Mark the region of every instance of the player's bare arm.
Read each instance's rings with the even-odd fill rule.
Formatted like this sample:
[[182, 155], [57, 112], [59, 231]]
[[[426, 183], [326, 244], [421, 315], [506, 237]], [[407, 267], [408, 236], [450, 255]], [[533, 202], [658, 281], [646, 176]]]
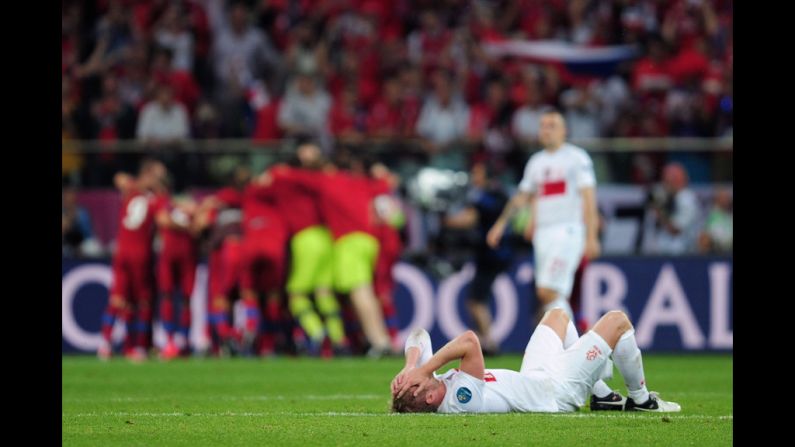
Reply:
[[587, 187], [581, 189], [583, 200], [583, 214], [586, 231], [586, 240], [584, 250], [585, 256], [589, 259], [593, 259], [599, 256], [601, 249], [598, 237], [598, 214], [596, 204], [595, 191], [593, 187]]
[[406, 373], [405, 381], [398, 392], [397, 397], [400, 397], [412, 387], [417, 386], [414, 392], [415, 396], [423, 390], [433, 376], [433, 372], [453, 360], [460, 359], [460, 370], [474, 377], [482, 380], [484, 375], [485, 362], [478, 337], [473, 331], [469, 330], [449, 342], [430, 358], [428, 362]]
[[531, 193], [520, 191], [513, 195], [504, 208], [502, 213], [487, 234], [487, 243], [493, 248], [497, 247], [503, 235], [508, 222], [519, 209], [531, 203], [532, 195]]
[[391, 383], [391, 391], [394, 396], [405, 381], [407, 373], [416, 368], [418, 360], [419, 361], [421, 352], [419, 347], [414, 346], [407, 349], [405, 353], [405, 362], [404, 367], [395, 377]]
[[405, 354], [405, 364], [403, 369], [396, 375], [391, 384], [391, 391], [393, 396], [397, 393], [404, 382], [407, 373], [418, 366], [419, 362], [427, 361], [432, 355], [432, 349], [430, 340], [430, 336], [426, 330], [421, 328], [414, 328], [406, 339], [404, 352]]

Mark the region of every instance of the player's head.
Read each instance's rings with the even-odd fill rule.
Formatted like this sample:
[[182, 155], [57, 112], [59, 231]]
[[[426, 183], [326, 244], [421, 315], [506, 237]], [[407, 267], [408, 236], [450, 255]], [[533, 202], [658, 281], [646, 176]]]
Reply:
[[157, 187], [167, 176], [167, 171], [165, 165], [160, 161], [155, 159], [147, 158], [140, 163], [138, 178], [142, 186], [149, 189]]
[[369, 173], [372, 178], [385, 181], [389, 184], [390, 188], [395, 189], [399, 188], [400, 182], [400, 178], [397, 174], [393, 172], [383, 163], [379, 161], [375, 161], [370, 167]]
[[417, 386], [411, 387], [400, 397], [394, 397], [392, 403], [392, 411], [400, 413], [409, 413], [436, 412], [443, 401], [446, 389], [444, 385], [438, 380], [432, 380], [432, 383], [415, 396], [414, 395]]
[[439, 404], [434, 404], [429, 402], [428, 395], [429, 391], [426, 389], [422, 391], [416, 396], [414, 396], [414, 392], [418, 386], [414, 386], [404, 393], [402, 396], [393, 398], [391, 410], [397, 413], [410, 413], [435, 412], [438, 408]]
[[322, 153], [319, 145], [315, 141], [307, 140], [300, 143], [296, 149], [296, 156], [301, 167], [313, 169], [318, 168], [322, 165]]
[[230, 178], [230, 186], [241, 190], [248, 184], [252, 177], [251, 170], [246, 166], [242, 165], [238, 165], [232, 170]]
[[559, 111], [552, 109], [548, 109], [543, 112], [540, 119], [539, 134], [539, 140], [543, 148], [556, 148], [560, 146], [565, 142], [566, 136], [566, 126], [564, 117]]
[[375, 162], [373, 156], [365, 152], [359, 151], [352, 151], [350, 160], [351, 162], [350, 171], [360, 175], [368, 176], [372, 176], [372, 167]]

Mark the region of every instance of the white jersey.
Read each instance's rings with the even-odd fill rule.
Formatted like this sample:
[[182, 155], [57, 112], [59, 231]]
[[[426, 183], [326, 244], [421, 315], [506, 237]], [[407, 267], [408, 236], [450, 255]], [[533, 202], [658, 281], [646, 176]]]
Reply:
[[536, 216], [534, 216], [536, 227], [541, 227], [559, 224], [583, 224], [582, 196], [580, 190], [586, 187], [595, 187], [596, 183], [592, 160], [584, 149], [565, 142], [558, 150], [551, 152], [545, 149], [534, 154], [528, 161], [525, 167], [524, 175], [518, 187], [520, 191], [536, 195]]
[[443, 400], [436, 412], [441, 413], [496, 413], [519, 412], [561, 412], [557, 404], [555, 383], [546, 371], [531, 371], [521, 374], [516, 371], [504, 369], [490, 369], [485, 371], [484, 380], [478, 379], [462, 371], [453, 369], [438, 377], [446, 385], [446, 392]]

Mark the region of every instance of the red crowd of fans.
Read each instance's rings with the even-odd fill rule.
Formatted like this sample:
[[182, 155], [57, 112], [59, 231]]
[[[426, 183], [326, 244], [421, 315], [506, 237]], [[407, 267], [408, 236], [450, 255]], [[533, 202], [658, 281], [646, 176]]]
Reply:
[[[731, 0], [507, 0], [481, 1], [376, 0], [228, 1], [216, 0], [64, 1], [62, 27], [63, 124], [64, 138], [111, 140], [137, 138], [154, 144], [175, 139], [229, 137], [270, 140], [305, 132], [321, 137], [423, 137], [431, 146], [465, 138], [497, 151], [507, 141], [534, 139], [527, 114], [546, 104], [564, 109], [575, 136], [717, 136], [731, 134], [732, 92], [732, 4]], [[489, 56], [481, 44], [509, 39], [558, 40], [585, 46], [639, 44], [643, 54], [619, 69], [614, 76], [587, 83], [574, 83], [552, 65]]]

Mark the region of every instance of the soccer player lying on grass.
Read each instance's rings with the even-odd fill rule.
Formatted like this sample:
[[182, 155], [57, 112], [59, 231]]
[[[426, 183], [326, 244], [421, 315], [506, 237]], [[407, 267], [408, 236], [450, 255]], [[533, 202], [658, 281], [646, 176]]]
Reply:
[[[415, 330], [407, 340], [405, 346], [406, 363], [404, 369], [392, 380], [393, 412], [481, 413], [526, 412], [561, 412], [576, 411], [585, 404], [585, 398], [598, 380], [610, 377], [612, 370], [611, 355], [627, 385], [629, 397], [625, 399], [617, 393], [613, 393], [621, 403], [612, 407], [599, 404], [603, 401], [615, 402], [614, 397], [608, 396], [601, 400], [592, 395], [591, 410], [617, 409], [627, 411], [678, 412], [681, 408], [677, 403], [664, 401], [654, 392], [647, 391], [643, 370], [641, 353], [636, 343], [631, 322], [623, 312], [612, 311], [603, 316], [590, 331], [580, 338], [565, 311], [558, 307], [547, 312], [529, 340], [519, 371], [500, 369], [485, 370], [484, 360], [478, 338], [471, 330], [453, 339], [433, 356], [429, 335], [423, 329]], [[434, 372], [452, 360], [460, 359], [460, 367], [438, 376]]]

